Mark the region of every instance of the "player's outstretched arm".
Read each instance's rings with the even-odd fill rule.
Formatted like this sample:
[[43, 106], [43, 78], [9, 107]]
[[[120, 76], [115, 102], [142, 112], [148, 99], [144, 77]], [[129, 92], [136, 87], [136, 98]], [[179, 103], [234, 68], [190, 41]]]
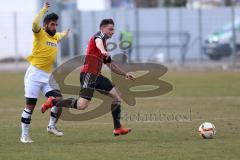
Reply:
[[46, 2], [44, 5], [44, 6], [40, 11], [35, 17], [33, 22], [32, 27], [33, 32], [38, 33], [40, 30], [41, 29], [40, 22], [44, 15], [48, 10], [48, 9], [50, 6], [49, 2]]
[[135, 77], [131, 74], [126, 72], [122, 69], [115, 63], [113, 61], [110, 63], [105, 64], [112, 70], [110, 71], [112, 71], [117, 74], [120, 75], [124, 76], [127, 80], [135, 80]]
[[70, 30], [69, 28], [68, 30], [58, 33], [58, 41], [62, 40], [63, 38], [67, 38], [69, 36]]

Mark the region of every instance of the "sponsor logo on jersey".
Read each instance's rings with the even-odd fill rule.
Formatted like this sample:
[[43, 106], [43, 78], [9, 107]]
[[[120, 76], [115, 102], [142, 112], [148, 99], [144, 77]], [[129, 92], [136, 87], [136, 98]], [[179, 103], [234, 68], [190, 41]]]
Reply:
[[47, 46], [56, 47], [57, 47], [57, 44], [52, 42], [47, 41], [46, 44]]

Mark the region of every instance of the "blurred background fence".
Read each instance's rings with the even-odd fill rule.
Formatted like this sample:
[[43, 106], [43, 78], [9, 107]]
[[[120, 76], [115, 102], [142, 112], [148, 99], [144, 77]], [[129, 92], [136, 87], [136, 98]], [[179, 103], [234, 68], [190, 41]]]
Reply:
[[[85, 50], [90, 37], [99, 30], [99, 23], [104, 18], [113, 18], [116, 24], [116, 29], [115, 34], [109, 42], [113, 42], [117, 44], [117, 49], [113, 50], [111, 54], [124, 53], [119, 46], [120, 42], [120, 36], [123, 31], [127, 31], [132, 34], [132, 51], [129, 57], [132, 61], [144, 62], [149, 61], [183, 64], [187, 62], [202, 62], [212, 60], [221, 60], [227, 63], [235, 64], [237, 60], [240, 42], [240, 8], [233, 5], [229, 7], [224, 6], [209, 8], [200, 7], [196, 8], [178, 7], [157, 7], [145, 8], [130, 6], [119, 8], [112, 7], [106, 10], [96, 11], [81, 11], [77, 9], [76, 1], [71, 1], [71, 3], [61, 3], [61, 7], [56, 0], [51, 10], [56, 12], [61, 16], [59, 30], [70, 28], [72, 32], [70, 37], [62, 42], [60, 54], [58, 58], [60, 64], [63, 58], [70, 58], [76, 55], [85, 54]], [[32, 21], [36, 12], [0, 12], [0, 28], [1, 32], [0, 39], [0, 59], [13, 59], [17, 62], [31, 53], [33, 36], [31, 30]], [[42, 2], [39, 2], [39, 7], [42, 6]]]

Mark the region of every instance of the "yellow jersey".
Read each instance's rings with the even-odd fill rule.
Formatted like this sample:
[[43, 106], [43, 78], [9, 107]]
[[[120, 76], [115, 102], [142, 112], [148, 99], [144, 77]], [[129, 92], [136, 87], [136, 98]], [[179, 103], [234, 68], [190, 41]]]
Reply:
[[44, 7], [43, 7], [34, 19], [33, 24], [33, 30], [34, 38], [32, 54], [31, 55], [27, 57], [27, 59], [31, 64], [32, 65], [48, 73], [49, 73], [53, 70], [53, 66], [55, 61], [58, 50], [58, 46], [57, 46], [59, 41], [66, 36], [67, 36], [67, 33], [65, 32], [57, 32], [54, 36], [50, 36], [42, 27], [41, 29], [40, 22], [41, 20], [44, 15], [48, 10], [48, 8]]
[[60, 37], [59, 34], [61, 33], [56, 33], [53, 37], [51, 36], [45, 31], [41, 28], [39, 32], [37, 33], [33, 32], [34, 34], [34, 38], [32, 54], [31, 55], [27, 57], [27, 59], [31, 64], [32, 65], [48, 73], [49, 73], [53, 70], [53, 66], [55, 62], [56, 57], [58, 50], [58, 42], [60, 41]]

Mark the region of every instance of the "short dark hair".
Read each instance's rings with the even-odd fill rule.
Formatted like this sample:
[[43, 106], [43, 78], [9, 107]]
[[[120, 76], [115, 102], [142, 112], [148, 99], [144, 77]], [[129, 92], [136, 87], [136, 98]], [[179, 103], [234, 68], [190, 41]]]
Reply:
[[103, 19], [100, 24], [100, 28], [105, 25], [111, 24], [114, 25], [114, 23], [113, 19]]
[[47, 14], [45, 17], [43, 22], [45, 23], [43, 24], [47, 24], [52, 21], [57, 21], [59, 17], [56, 13], [49, 13], [51, 14]]

